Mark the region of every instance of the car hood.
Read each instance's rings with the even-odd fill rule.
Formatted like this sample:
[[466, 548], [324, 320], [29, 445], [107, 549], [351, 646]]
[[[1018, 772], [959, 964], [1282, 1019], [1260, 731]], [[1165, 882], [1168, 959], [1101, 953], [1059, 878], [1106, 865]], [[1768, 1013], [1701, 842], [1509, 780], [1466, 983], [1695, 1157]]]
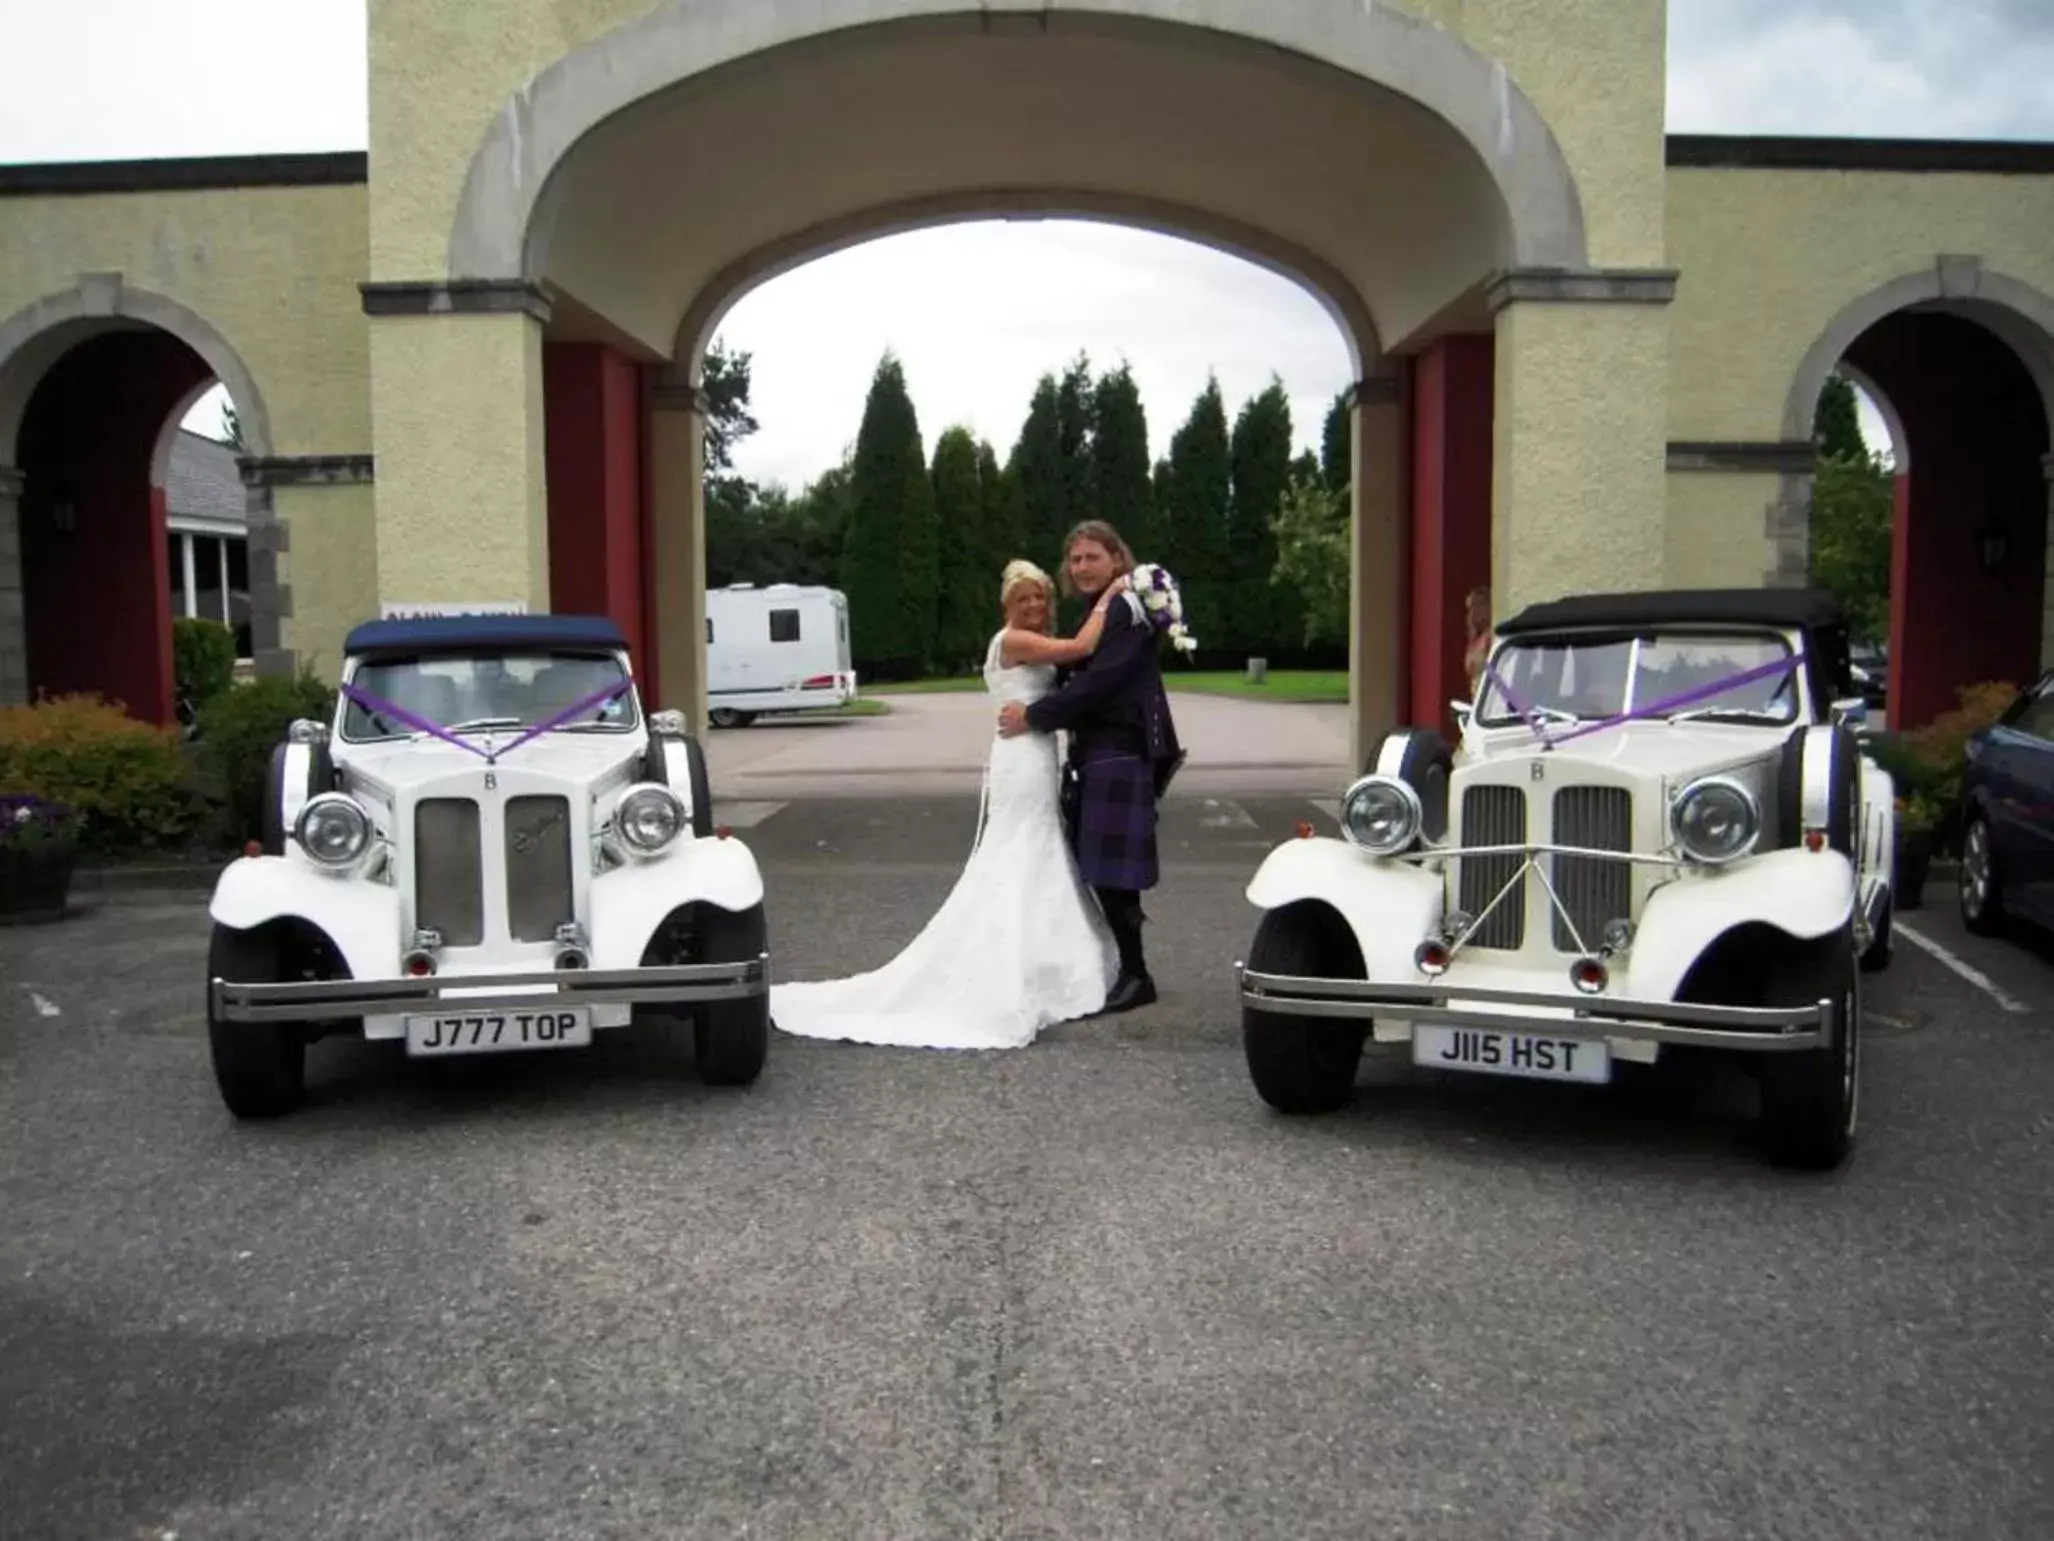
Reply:
[[[1793, 727], [1693, 722], [1675, 725], [1654, 721], [1628, 724], [1593, 733], [1549, 749], [1526, 729], [1492, 731], [1481, 753], [1470, 757], [1470, 766], [1524, 765], [1539, 757], [1558, 770], [1581, 763], [1639, 776], [1658, 776], [1671, 782], [1722, 771], [1778, 753]], [[1572, 732], [1566, 725], [1550, 734]]]
[[[640, 755], [640, 735], [583, 733], [553, 733], [506, 751], [517, 733], [501, 733], [488, 740], [484, 735], [465, 735], [481, 749], [497, 746], [500, 767], [582, 783], [604, 778]], [[352, 770], [396, 791], [445, 778], [454, 773], [489, 768], [484, 756], [432, 738], [385, 744], [336, 746], [336, 757]]]

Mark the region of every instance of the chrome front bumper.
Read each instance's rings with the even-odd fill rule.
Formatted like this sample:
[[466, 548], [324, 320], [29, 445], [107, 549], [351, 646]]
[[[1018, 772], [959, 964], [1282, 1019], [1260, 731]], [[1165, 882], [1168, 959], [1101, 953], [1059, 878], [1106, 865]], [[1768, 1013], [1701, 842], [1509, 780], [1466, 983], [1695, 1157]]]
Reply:
[[214, 1017], [228, 1021], [313, 1021], [334, 1018], [458, 1010], [469, 1013], [619, 1005], [687, 1005], [761, 997], [769, 991], [768, 954], [740, 962], [661, 966], [602, 971], [552, 970], [510, 974], [276, 983], [239, 983], [212, 978], [210, 995]]
[[[1582, 1041], [1620, 1040], [1757, 1053], [1785, 1053], [1827, 1048], [1835, 1041], [1838, 1009], [1828, 998], [1802, 1007], [1741, 1008], [1432, 984], [1404, 984], [1296, 977], [1255, 972], [1235, 965], [1243, 1007], [1281, 1015], [1364, 1020], [1382, 1018], [1435, 1026], [1457, 1026], [1539, 1034]], [[1573, 1016], [1521, 1012], [1521, 1007], [1572, 1011]]]

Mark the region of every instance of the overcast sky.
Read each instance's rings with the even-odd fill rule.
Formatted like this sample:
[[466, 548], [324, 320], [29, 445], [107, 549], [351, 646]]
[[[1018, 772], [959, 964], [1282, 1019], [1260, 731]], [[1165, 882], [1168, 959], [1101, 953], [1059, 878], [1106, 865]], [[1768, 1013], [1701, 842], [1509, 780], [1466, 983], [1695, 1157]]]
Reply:
[[[854, 436], [871, 370], [887, 346], [904, 360], [926, 442], [958, 420], [1009, 451], [1036, 377], [1084, 350], [1096, 363], [1131, 362], [1148, 408], [1152, 452], [1159, 455], [1212, 368], [1233, 411], [1276, 372], [1291, 395], [1300, 444], [1313, 443], [1326, 402], [1350, 377], [1344, 344], [1322, 308], [1289, 281], [1194, 245], [1102, 225], [973, 224], [891, 238], [820, 261], [755, 290], [727, 317], [723, 339], [754, 354], [754, 408], [762, 427], [737, 456], [743, 474], [797, 485], [834, 462]], [[0, 0], [0, 162], [364, 148], [367, 137], [363, 0]], [[2054, 0], [1671, 0], [1668, 125], [1675, 132], [2054, 139]], [[1009, 297], [1002, 316], [982, 299], [992, 292]]]

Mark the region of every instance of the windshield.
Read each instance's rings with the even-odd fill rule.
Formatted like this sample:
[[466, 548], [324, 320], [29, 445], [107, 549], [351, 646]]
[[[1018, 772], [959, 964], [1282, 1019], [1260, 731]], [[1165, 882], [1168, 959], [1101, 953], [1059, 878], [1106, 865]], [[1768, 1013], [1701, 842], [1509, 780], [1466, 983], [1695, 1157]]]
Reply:
[[[1493, 655], [1477, 706], [1476, 721], [1485, 726], [1512, 726], [1538, 711], [1545, 719], [1593, 721], [1633, 711], [1674, 719], [1690, 716], [1787, 723], [1797, 720], [1799, 696], [1797, 667], [1776, 668], [1794, 658], [1786, 640], [1774, 634], [1696, 634], [1665, 632], [1519, 639], [1508, 642]], [[1762, 670], [1750, 681], [1720, 689], [1721, 682]]]
[[[627, 679], [619, 659], [604, 653], [554, 651], [513, 653], [495, 652], [388, 658], [362, 663], [350, 681], [356, 691], [439, 727], [456, 730], [521, 729], [538, 726]], [[409, 736], [419, 729], [345, 695], [343, 738], [358, 741]], [[560, 725], [572, 731], [628, 731], [637, 724], [633, 691], [627, 690], [605, 702], [590, 704]]]

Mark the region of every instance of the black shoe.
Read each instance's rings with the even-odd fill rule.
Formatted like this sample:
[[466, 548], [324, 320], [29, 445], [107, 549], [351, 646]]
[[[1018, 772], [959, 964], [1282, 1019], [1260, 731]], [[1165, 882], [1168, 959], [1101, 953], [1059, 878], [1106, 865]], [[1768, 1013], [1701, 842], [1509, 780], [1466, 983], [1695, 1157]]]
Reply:
[[1146, 974], [1135, 975], [1123, 972], [1114, 985], [1099, 1015], [1118, 1014], [1156, 1003], [1158, 996], [1152, 978]]

